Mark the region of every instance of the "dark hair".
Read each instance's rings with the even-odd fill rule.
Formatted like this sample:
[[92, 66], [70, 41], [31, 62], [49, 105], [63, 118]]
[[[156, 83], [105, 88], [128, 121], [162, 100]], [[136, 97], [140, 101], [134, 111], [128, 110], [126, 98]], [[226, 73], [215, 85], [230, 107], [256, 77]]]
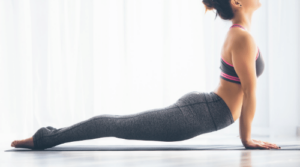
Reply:
[[231, 20], [234, 16], [234, 14], [230, 4], [230, 0], [204, 0], [201, 2], [205, 5], [206, 11], [205, 9], [205, 14], [207, 10], [211, 10], [216, 9], [216, 18], [218, 14], [222, 19], [227, 20]]

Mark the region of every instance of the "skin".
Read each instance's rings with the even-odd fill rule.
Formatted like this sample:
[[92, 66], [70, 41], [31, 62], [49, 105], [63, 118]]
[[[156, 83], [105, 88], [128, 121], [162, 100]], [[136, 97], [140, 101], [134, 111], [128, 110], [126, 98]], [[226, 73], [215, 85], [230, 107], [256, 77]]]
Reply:
[[254, 39], [250, 33], [252, 14], [262, 5], [258, 0], [229, 0], [234, 13], [234, 18], [231, 20], [233, 24], [238, 24], [244, 27], [246, 31], [238, 27], [231, 28], [228, 32], [222, 48], [221, 55], [226, 61], [234, 66], [236, 72], [242, 84], [238, 84], [227, 81], [221, 78], [220, 79], [219, 86], [213, 91], [223, 99], [231, 111], [234, 121], [236, 121], [239, 117], [240, 137], [243, 144], [246, 148], [281, 149], [275, 144], [253, 139], [251, 139], [251, 125], [255, 114], [256, 106], [256, 85], [257, 83], [255, 58], [257, 54], [257, 46]]
[[[235, 15], [232, 20], [232, 24], [239, 24], [248, 30], [246, 31], [240, 28], [233, 28], [229, 30], [221, 52], [222, 57], [228, 62], [233, 65], [241, 81], [241, 85], [223, 80], [221, 77], [218, 87], [213, 91], [225, 101], [231, 111], [234, 121], [240, 118], [240, 134], [243, 145], [247, 148], [279, 149], [278, 145], [258, 140], [251, 139], [251, 124], [254, 117], [256, 105], [256, 78], [255, 59], [257, 51], [257, 47], [253, 38], [249, 32], [251, 27], [251, 20], [253, 12], [257, 10], [262, 5], [258, 0], [230, 0], [231, 5]], [[33, 148], [34, 145], [32, 137], [22, 140], [16, 140], [11, 143], [11, 147], [22, 148]]]

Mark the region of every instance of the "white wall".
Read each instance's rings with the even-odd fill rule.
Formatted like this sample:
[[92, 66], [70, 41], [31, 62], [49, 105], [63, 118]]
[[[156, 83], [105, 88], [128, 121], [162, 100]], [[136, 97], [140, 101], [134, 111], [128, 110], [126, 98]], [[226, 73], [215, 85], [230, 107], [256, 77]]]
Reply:
[[[1, 0], [0, 6], [0, 133], [15, 137], [27, 137], [35, 132], [39, 127], [44, 126], [64, 127], [99, 114], [128, 114], [166, 106], [174, 102], [181, 96], [190, 91], [201, 91], [208, 92], [213, 91], [218, 84], [220, 72], [220, 55], [225, 36], [232, 22], [219, 19], [214, 20], [216, 14], [210, 11], [204, 15], [204, 7], [200, 0], [66, 0]], [[253, 16], [251, 32], [255, 39], [265, 61], [265, 70], [258, 80], [257, 101], [257, 109], [253, 124], [252, 135], [295, 136], [297, 126], [300, 126], [299, 101], [299, 51], [300, 37], [299, 12], [300, 4], [299, 0], [261, 0], [262, 6]], [[238, 120], [232, 126], [214, 133], [219, 134], [238, 135]]]

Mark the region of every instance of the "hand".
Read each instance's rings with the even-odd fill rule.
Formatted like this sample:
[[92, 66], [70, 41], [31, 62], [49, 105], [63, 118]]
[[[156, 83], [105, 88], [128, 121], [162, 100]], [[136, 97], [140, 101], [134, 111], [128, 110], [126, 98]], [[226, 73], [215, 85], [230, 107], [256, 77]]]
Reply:
[[250, 141], [244, 142], [243, 141], [243, 145], [244, 145], [246, 149], [254, 149], [252, 148], [257, 149], [255, 148], [260, 149], [258, 148], [267, 149], [281, 149], [281, 147], [279, 147], [275, 144], [267, 142], [266, 142], [259, 140], [251, 139]]

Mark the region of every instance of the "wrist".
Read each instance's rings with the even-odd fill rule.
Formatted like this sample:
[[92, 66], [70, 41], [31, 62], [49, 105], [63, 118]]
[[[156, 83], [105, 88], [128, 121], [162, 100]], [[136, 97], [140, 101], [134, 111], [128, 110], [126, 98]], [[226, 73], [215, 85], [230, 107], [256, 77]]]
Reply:
[[252, 139], [241, 139], [242, 143], [245, 144], [246, 144], [252, 141]]

